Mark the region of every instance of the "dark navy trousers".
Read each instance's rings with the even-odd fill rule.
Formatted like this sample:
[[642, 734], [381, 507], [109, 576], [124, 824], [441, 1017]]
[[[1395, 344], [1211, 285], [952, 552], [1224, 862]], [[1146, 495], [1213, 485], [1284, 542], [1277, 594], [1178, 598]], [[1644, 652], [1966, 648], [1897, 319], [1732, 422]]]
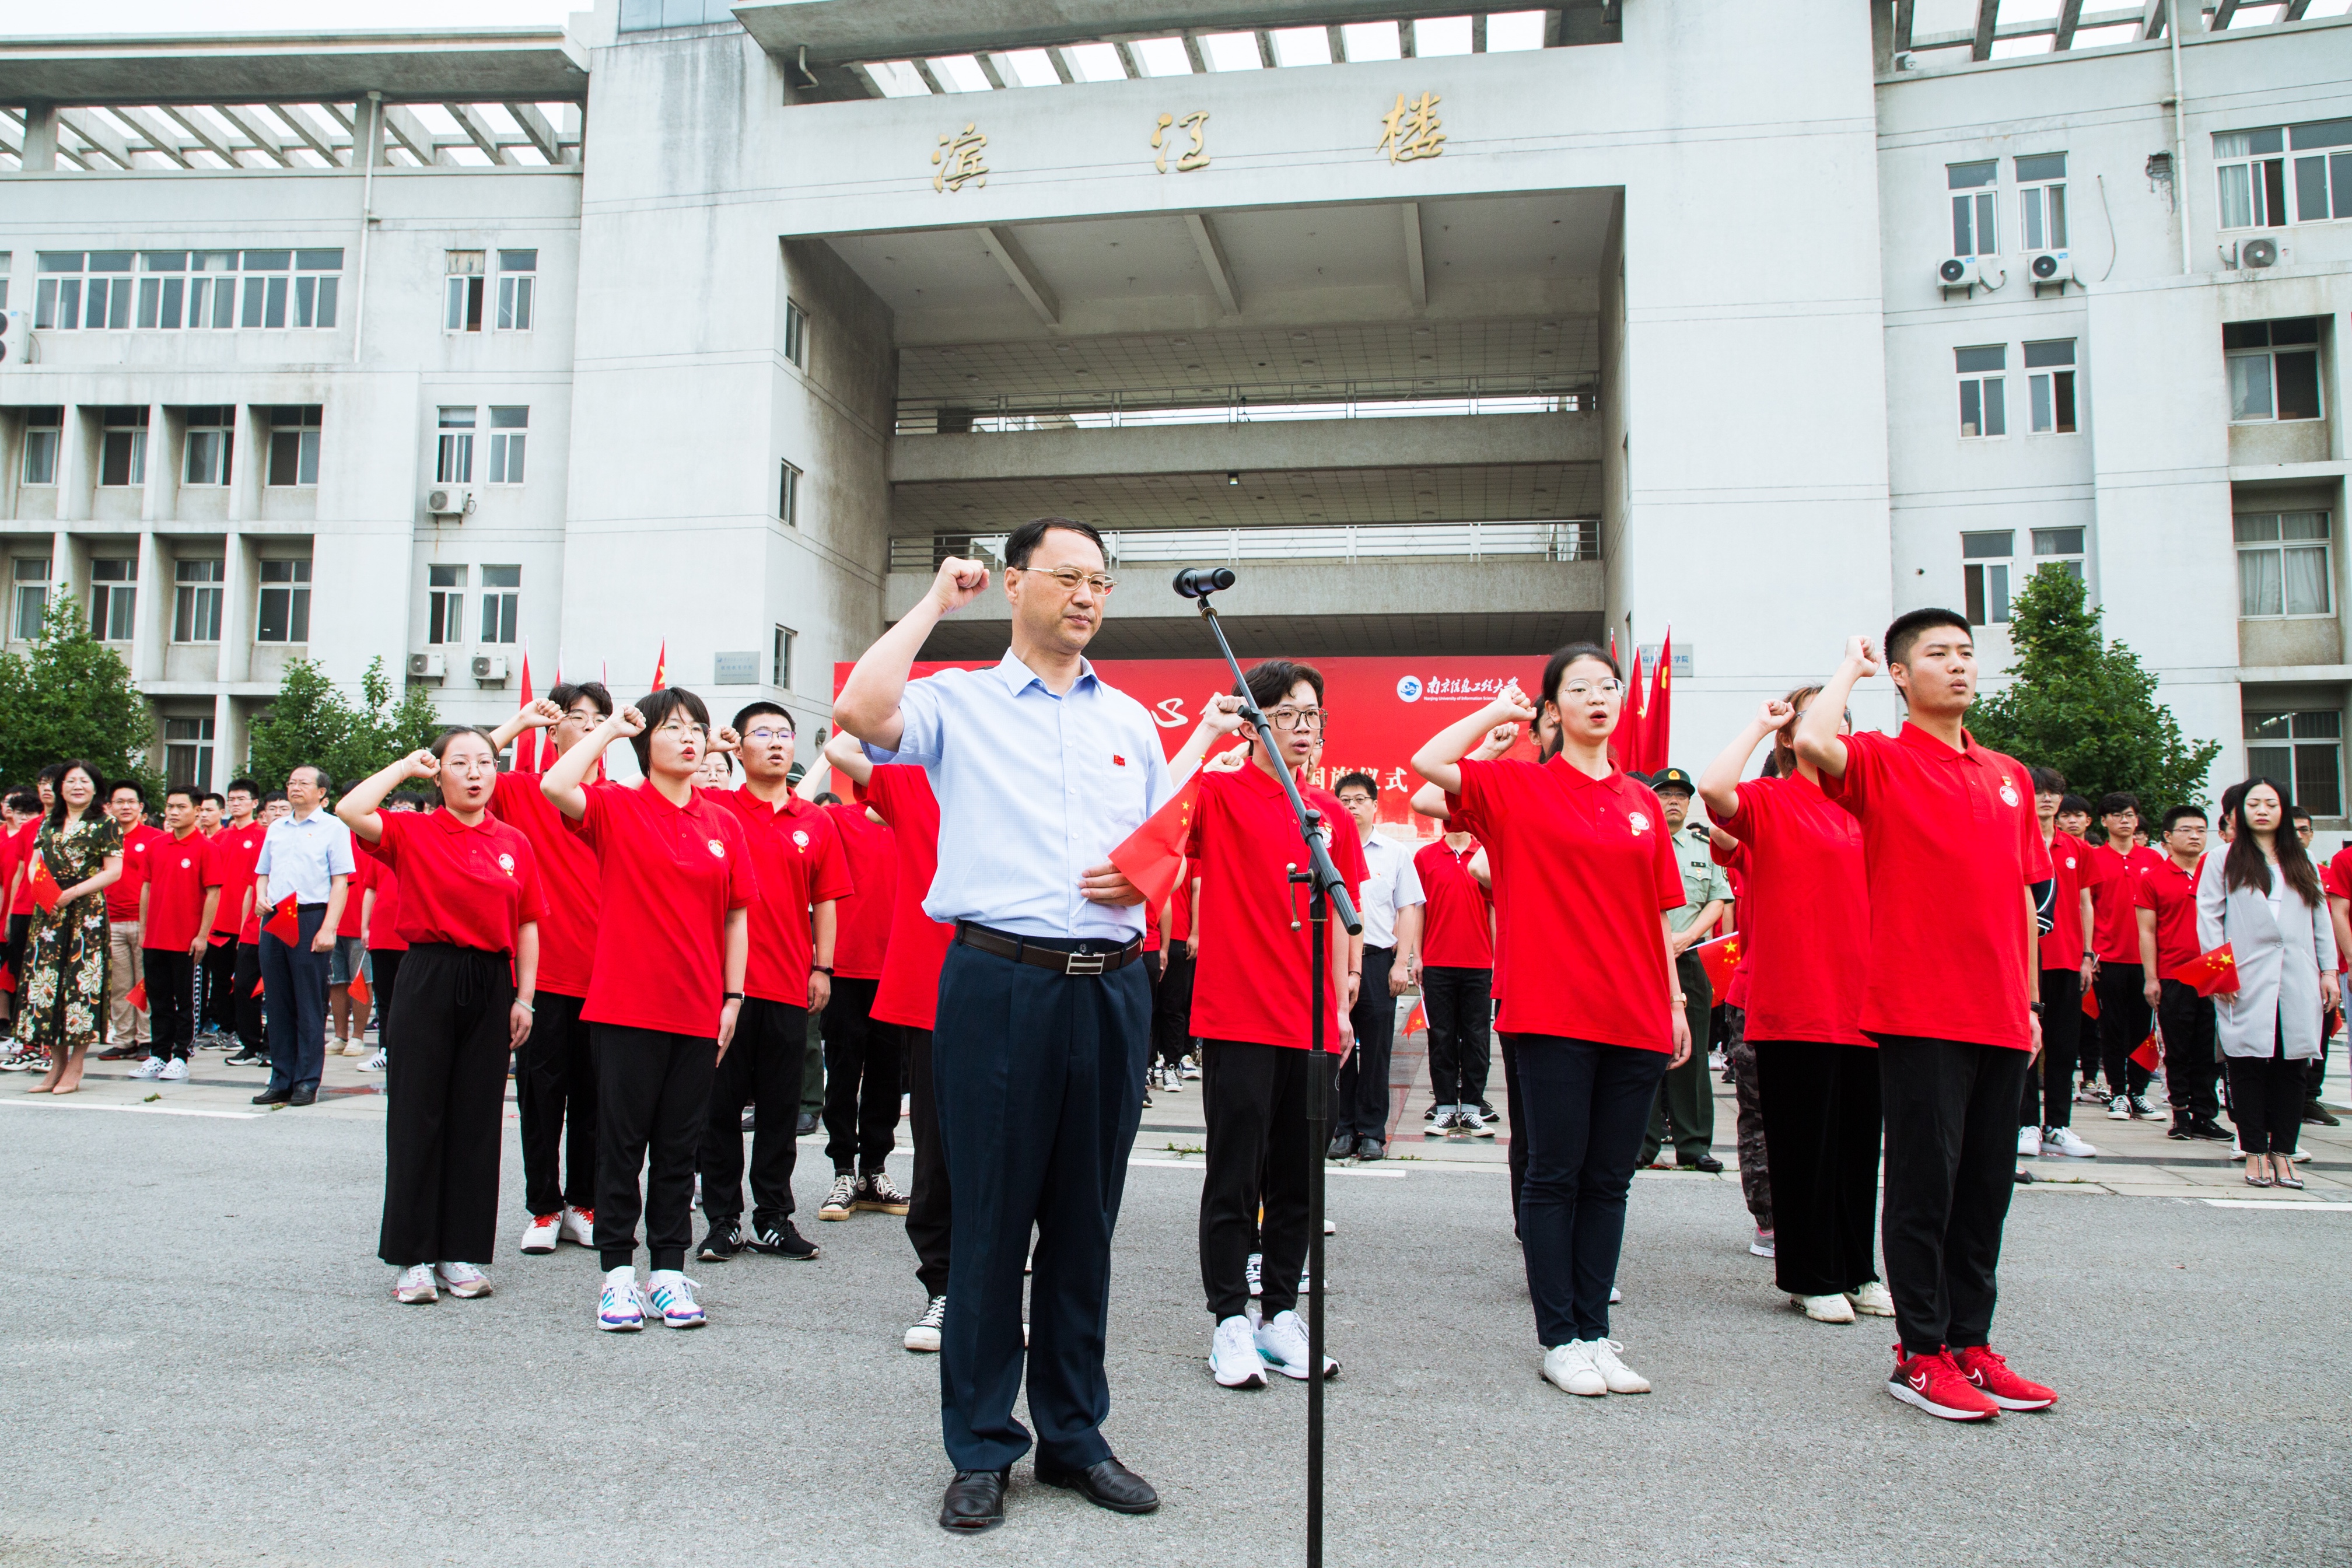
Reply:
[[[957, 1470], [1004, 1470], [1031, 1448], [1031, 1434], [1013, 1415], [1024, 1375], [1022, 1289], [1033, 1226], [1038, 1237], [1031, 1279], [1027, 1395], [1038, 1451], [1064, 1465], [1084, 1468], [1111, 1455], [1098, 1429], [1111, 1405], [1104, 1367], [1111, 1241], [1139, 1110], [1151, 1031], [1150, 984], [1140, 962], [1098, 976], [1069, 976], [957, 944], [945, 955], [931, 1045], [938, 1114], [954, 1204], [940, 1371], [944, 1447]], [[1038, 945], [1100, 952], [1112, 944], [1055, 941]]]

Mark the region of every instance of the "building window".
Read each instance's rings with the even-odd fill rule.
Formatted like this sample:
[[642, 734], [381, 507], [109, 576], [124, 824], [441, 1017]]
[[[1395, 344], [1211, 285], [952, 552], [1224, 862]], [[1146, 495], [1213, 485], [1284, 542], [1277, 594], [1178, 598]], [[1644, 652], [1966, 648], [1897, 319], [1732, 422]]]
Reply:
[[2022, 346], [2029, 383], [2030, 428], [2035, 434], [2070, 434], [2077, 432], [2074, 339], [2025, 342]]
[[299, 328], [332, 329], [336, 323], [338, 293], [343, 252], [340, 247], [299, 249], [294, 253], [294, 325]]
[[1948, 185], [1951, 192], [1953, 247], [1951, 254], [1959, 258], [1999, 254], [1994, 184], [1997, 181], [1998, 160], [1988, 160], [1948, 165]]
[[2005, 437], [2005, 344], [1956, 349], [1956, 366], [1958, 376], [1960, 434], [1963, 438]]
[[2223, 324], [2231, 398], [2232, 422], [2315, 419], [2322, 416], [2318, 353], [2319, 318], [2301, 318]]
[[56, 484], [63, 412], [60, 406], [29, 407], [26, 414], [26, 428], [21, 482], [27, 486], [48, 486]]
[[49, 557], [16, 557], [12, 568], [15, 595], [14, 637], [17, 641], [35, 641], [40, 637], [46, 609], [51, 562]]
[[478, 410], [472, 406], [441, 406], [438, 410], [438, 433], [435, 482], [438, 484], [471, 483], [474, 432]]
[[245, 274], [239, 325], [244, 328], [283, 329], [288, 323], [288, 309], [292, 256], [291, 250], [248, 250], [242, 252], [242, 268]]
[[2333, 581], [2330, 518], [2326, 511], [2295, 511], [2274, 513], [2240, 513], [2232, 521], [2238, 554], [2242, 616], [2249, 618], [2331, 615]]
[[312, 562], [307, 559], [265, 560], [260, 563], [261, 585], [258, 596], [256, 638], [258, 642], [307, 644], [310, 606]]
[[235, 405], [199, 405], [186, 410], [185, 449], [183, 483], [187, 486], [215, 487], [226, 485], [230, 479], [235, 414]]
[[1962, 533], [1967, 614], [1970, 626], [2006, 625], [2010, 620], [2011, 559], [2013, 554], [2013, 531]]
[[2061, 153], [2017, 157], [2013, 166], [2019, 189], [2023, 249], [2030, 251], [2067, 249], [2067, 233], [2065, 193], [2066, 153]]
[[37, 252], [36, 328], [54, 331], [129, 329], [132, 319], [134, 252], [126, 251]]
[[789, 361], [804, 369], [806, 364], [807, 314], [800, 305], [788, 298], [786, 305], [784, 332], [784, 354]]
[[186, 559], [175, 563], [175, 595], [173, 640], [176, 643], [215, 643], [219, 642], [225, 594], [226, 563], [224, 559]]
[[2243, 717], [2249, 776], [2266, 776], [2289, 783], [2294, 801], [2316, 817], [2344, 816], [2341, 773], [2342, 715], [2333, 710], [2280, 712], [2247, 710]]
[[461, 564], [433, 564], [428, 566], [428, 613], [427, 645], [455, 645], [462, 641], [464, 592], [467, 568]]
[[187, 251], [145, 252], [142, 258], [143, 276], [139, 279], [136, 324], [142, 330], [177, 330], [182, 328], [186, 303], [188, 255]]
[[287, 405], [272, 408], [268, 485], [277, 486], [311, 487], [317, 485], [322, 410], [320, 405]]
[[798, 526], [798, 496], [803, 471], [787, 461], [782, 463], [780, 487], [779, 517], [788, 526]]
[[227, 330], [235, 325], [237, 251], [194, 251], [189, 253], [185, 324], [188, 329]]
[[520, 485], [524, 479], [529, 407], [522, 405], [491, 405], [488, 410], [490, 431], [488, 484]]
[[144, 405], [132, 407], [110, 407], [103, 410], [99, 482], [101, 487], [119, 488], [142, 486], [150, 410]]
[[2285, 171], [2283, 127], [2215, 135], [2214, 156], [2219, 166], [2221, 225], [2221, 228], [2266, 227], [2286, 223]]
[[135, 557], [95, 558], [90, 563], [91, 582], [91, 637], [109, 642], [128, 642], [133, 638], [137, 566]]
[[168, 787], [208, 788], [212, 775], [215, 722], [212, 717], [165, 719], [164, 723], [166, 773]]
[[520, 565], [486, 565], [482, 567], [482, 593], [480, 604], [480, 642], [484, 644], [512, 644], [518, 640]]
[[[2332, 218], [2352, 218], [2352, 119], [2289, 127], [2289, 144], [2294, 153], [2296, 221], [2303, 224]], [[2333, 148], [2347, 149], [2330, 153], [2323, 150]]]
[[2060, 567], [2079, 582], [2084, 578], [2085, 531], [2080, 528], [2038, 528], [2031, 531], [2036, 572], [2051, 564]]
[[537, 251], [533, 249], [502, 249], [498, 252], [499, 277], [496, 324], [499, 331], [526, 331], [532, 329], [534, 315], [535, 278]]
[[777, 626], [774, 629], [772, 666], [772, 684], [782, 689], [792, 689], [793, 648], [795, 634], [784, 626]]
[[453, 250], [446, 252], [446, 270], [445, 312], [445, 331], [452, 332], [479, 332], [483, 327], [486, 252], [479, 250]]

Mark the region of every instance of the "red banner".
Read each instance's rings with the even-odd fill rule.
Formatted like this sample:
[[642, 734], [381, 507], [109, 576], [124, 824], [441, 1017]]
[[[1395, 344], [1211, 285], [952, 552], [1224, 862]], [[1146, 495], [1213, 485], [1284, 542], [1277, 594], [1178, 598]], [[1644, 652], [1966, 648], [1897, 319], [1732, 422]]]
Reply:
[[[1307, 777], [1328, 790], [1346, 773], [1361, 771], [1378, 781], [1381, 821], [1410, 825], [1419, 837], [1436, 837], [1436, 823], [1410, 814], [1408, 801], [1423, 782], [1410, 768], [1410, 757], [1429, 737], [1492, 700], [1506, 681], [1514, 678], [1530, 696], [1538, 690], [1545, 661], [1544, 657], [1345, 657], [1307, 660], [1325, 676], [1328, 719], [1324, 752]], [[1099, 660], [1093, 666], [1101, 679], [1140, 701], [1154, 714], [1165, 753], [1173, 754], [1190, 736], [1207, 697], [1230, 689], [1230, 673], [1220, 659]], [[950, 668], [990, 668], [992, 661], [918, 661], [911, 671], [917, 678]], [[1533, 761], [1532, 741], [1523, 730], [1508, 755]], [[854, 666], [837, 662], [833, 684], [836, 695]]]

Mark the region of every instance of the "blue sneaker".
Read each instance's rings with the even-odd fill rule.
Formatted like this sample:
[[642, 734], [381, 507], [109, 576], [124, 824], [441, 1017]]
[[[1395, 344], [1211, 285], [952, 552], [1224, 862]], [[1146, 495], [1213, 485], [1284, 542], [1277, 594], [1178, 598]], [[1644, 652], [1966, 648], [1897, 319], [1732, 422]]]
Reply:
[[646, 1301], [667, 1326], [675, 1329], [688, 1329], [702, 1326], [707, 1321], [705, 1312], [694, 1297], [695, 1283], [677, 1270], [656, 1270], [647, 1280]]
[[610, 1331], [637, 1331], [643, 1330], [645, 1312], [633, 1266], [625, 1266], [607, 1272], [603, 1283], [597, 1322], [600, 1330]]

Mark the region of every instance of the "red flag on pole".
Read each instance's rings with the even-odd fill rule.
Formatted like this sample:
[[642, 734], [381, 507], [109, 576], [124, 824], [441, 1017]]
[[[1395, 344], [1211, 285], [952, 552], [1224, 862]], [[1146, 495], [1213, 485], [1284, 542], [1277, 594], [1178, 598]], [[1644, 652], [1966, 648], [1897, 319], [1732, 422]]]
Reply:
[[1700, 960], [1715, 996], [1719, 999], [1727, 994], [1730, 981], [1741, 960], [1744, 944], [1737, 932], [1699, 944], [1694, 951]]
[[1648, 773], [1652, 768], [1645, 747], [1646, 737], [1640, 710], [1642, 692], [1641, 652], [1637, 645], [1633, 653], [1621, 707], [1619, 724], [1612, 739], [1612, 748], [1620, 767], [1630, 773]]
[[363, 973], [355, 973], [348, 984], [347, 992], [352, 1002], [363, 1007], [369, 1005], [372, 999], [372, 992]]
[[[540, 745], [541, 731], [535, 727], [526, 727], [516, 738], [516, 769], [524, 772], [540, 772]], [[520, 686], [521, 707], [530, 708], [535, 698], [530, 673], [527, 642], [522, 655]]]
[[1670, 624], [1654, 666], [1649, 695], [1643, 704], [1643, 717], [1649, 769], [1654, 772], [1671, 765], [1671, 682], [1672, 640]]
[[666, 666], [667, 646], [665, 637], [657, 654], [656, 665], [649, 689], [656, 692], [666, 688]]
[[1181, 878], [1199, 783], [1198, 771], [1181, 789], [1130, 836], [1109, 852], [1108, 859], [1143, 895], [1143, 907], [1155, 910], [1172, 894]]
[[1417, 1032], [1425, 1032], [1428, 1026], [1423, 1000], [1417, 998], [1406, 1019], [1402, 1032], [1408, 1036]]
[[2148, 1037], [2130, 1052], [2130, 1060], [2152, 1073], [2160, 1066], [2160, 1058], [2155, 1036], [2152, 1030]]
[[268, 920], [261, 926], [264, 933], [277, 936], [281, 942], [291, 944], [299, 940], [299, 916], [295, 896], [289, 895], [277, 905]]
[[47, 866], [45, 859], [37, 849], [32, 859], [28, 879], [33, 901], [37, 908], [45, 911], [53, 910], [62, 890]]
[[2200, 997], [2210, 998], [2215, 994], [2235, 994], [2239, 988], [2231, 943], [2225, 943], [2179, 966], [2165, 976], [2193, 986]]
[[131, 987], [125, 994], [125, 1001], [137, 1011], [143, 1013], [149, 1011], [148, 997], [146, 986], [143, 980]]

